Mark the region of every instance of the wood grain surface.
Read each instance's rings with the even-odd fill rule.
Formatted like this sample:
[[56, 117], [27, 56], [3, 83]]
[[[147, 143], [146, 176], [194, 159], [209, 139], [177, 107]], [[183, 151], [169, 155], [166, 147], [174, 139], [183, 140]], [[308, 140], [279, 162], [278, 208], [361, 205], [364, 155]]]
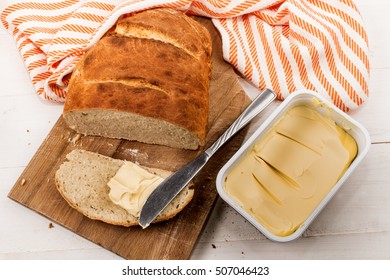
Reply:
[[[195, 196], [189, 205], [178, 215], [169, 221], [153, 225], [143, 230], [139, 227], [126, 228], [88, 219], [69, 206], [56, 190], [54, 183], [54, 175], [59, 166], [65, 159], [66, 154], [75, 149], [84, 149], [116, 158], [134, 161], [146, 166], [160, 168], [174, 171], [193, 159], [200, 151], [190, 151], [121, 140], [109, 139], [101, 137], [80, 136], [67, 127], [61, 116], [19, 178], [10, 192], [9, 197], [14, 200], [60, 224], [91, 241], [127, 259], [188, 259], [213, 206], [217, 196], [215, 188], [215, 177], [221, 167], [240, 146], [245, 134], [245, 130], [238, 134], [218, 152], [214, 156], [201, 172], [194, 178], [195, 188]], [[231, 66], [223, 61], [220, 36], [209, 20], [198, 18], [200, 22], [209, 29], [213, 40], [213, 65], [212, 78], [210, 86], [210, 104], [208, 131], [206, 148], [212, 144], [227, 128], [251, 101], [243, 91]]]

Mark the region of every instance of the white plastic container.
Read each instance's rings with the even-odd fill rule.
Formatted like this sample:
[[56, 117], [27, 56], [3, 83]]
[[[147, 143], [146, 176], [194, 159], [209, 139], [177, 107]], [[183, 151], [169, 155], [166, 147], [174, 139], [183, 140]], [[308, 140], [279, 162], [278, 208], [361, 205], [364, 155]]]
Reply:
[[[283, 242], [290, 241], [300, 237], [307, 228], [324, 207], [330, 200], [366, 155], [371, 144], [370, 138], [368, 132], [363, 126], [332, 104], [316, 93], [308, 91], [297, 91], [288, 96], [274, 112], [253, 134], [222, 168], [219, 172], [216, 181], [217, 190], [222, 199], [230, 205], [244, 217], [268, 238], [274, 241]], [[322, 200], [305, 221], [296, 231], [285, 237], [277, 236], [270, 232], [260, 223], [253, 217], [236, 203], [224, 190], [224, 182], [231, 169], [240, 161], [241, 157], [249, 151], [258, 139], [260, 139], [277, 120], [289, 109], [298, 105], [306, 105], [315, 109], [323, 115], [334, 120], [338, 125], [346, 130], [356, 141], [358, 148], [358, 152], [355, 158], [346, 171], [326, 196]]]

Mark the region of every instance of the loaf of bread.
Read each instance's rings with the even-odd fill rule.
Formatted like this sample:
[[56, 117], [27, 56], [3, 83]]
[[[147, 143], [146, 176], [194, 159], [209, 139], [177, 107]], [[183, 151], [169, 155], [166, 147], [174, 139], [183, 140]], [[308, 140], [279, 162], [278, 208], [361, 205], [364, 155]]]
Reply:
[[[75, 149], [67, 155], [67, 161], [61, 164], [55, 175], [55, 181], [57, 189], [70, 206], [89, 218], [102, 221], [111, 224], [124, 226], [128, 227], [138, 225], [138, 218], [130, 214], [126, 210], [112, 202], [109, 197], [109, 188], [107, 185], [108, 181], [113, 177], [122, 165], [124, 161], [107, 157], [96, 153]], [[170, 219], [182, 210], [191, 200], [195, 190], [190, 189], [191, 183], [159, 214], [154, 222], [158, 222]], [[157, 169], [142, 167], [150, 172], [165, 178], [169, 176], [172, 172]]]
[[92, 135], [131, 140], [194, 150], [205, 143], [208, 114], [208, 92], [211, 69], [211, 39], [207, 29], [184, 13], [170, 9], [153, 9], [120, 18], [115, 27], [109, 32], [94, 46], [89, 49], [83, 58], [76, 66], [70, 80], [63, 115], [68, 125], [79, 133], [86, 135]]

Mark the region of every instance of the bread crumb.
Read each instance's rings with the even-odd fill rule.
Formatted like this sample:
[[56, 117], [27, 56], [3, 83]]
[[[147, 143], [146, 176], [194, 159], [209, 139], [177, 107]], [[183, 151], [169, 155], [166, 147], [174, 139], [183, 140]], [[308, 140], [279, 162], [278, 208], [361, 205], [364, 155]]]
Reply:
[[146, 152], [142, 152], [138, 149], [134, 148], [135, 149], [128, 148], [130, 149], [123, 149], [122, 152], [135, 160], [139, 160], [144, 161], [148, 159], [149, 157], [147, 153]]
[[68, 131], [68, 132], [64, 134], [63, 132], [61, 135], [61, 139], [66, 139], [67, 137], [69, 142], [70, 141], [69, 136], [70, 138], [71, 132]]
[[48, 226], [49, 229], [54, 228], [54, 225], [50, 222]]
[[26, 180], [24, 179], [22, 179], [21, 184], [21, 186], [24, 186], [26, 182]]
[[50, 178], [48, 178], [47, 181], [48, 184], [50, 182]]
[[79, 139], [81, 138], [81, 134], [76, 134], [71, 141], [73, 144], [76, 144]]
[[127, 149], [126, 152], [131, 155], [133, 156], [137, 156], [139, 154], [139, 150], [137, 149]]

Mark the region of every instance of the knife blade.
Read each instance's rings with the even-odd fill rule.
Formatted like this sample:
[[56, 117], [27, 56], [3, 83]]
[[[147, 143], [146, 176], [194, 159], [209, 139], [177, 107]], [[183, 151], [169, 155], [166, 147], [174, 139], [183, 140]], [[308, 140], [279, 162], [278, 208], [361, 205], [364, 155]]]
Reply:
[[265, 89], [260, 93], [221, 136], [205, 151], [189, 163], [168, 177], [153, 191], [146, 201], [141, 210], [139, 223], [142, 228], [147, 228], [150, 224], [180, 192], [204, 166], [215, 152], [229, 139], [272, 102], [276, 96], [274, 92], [269, 89]]

